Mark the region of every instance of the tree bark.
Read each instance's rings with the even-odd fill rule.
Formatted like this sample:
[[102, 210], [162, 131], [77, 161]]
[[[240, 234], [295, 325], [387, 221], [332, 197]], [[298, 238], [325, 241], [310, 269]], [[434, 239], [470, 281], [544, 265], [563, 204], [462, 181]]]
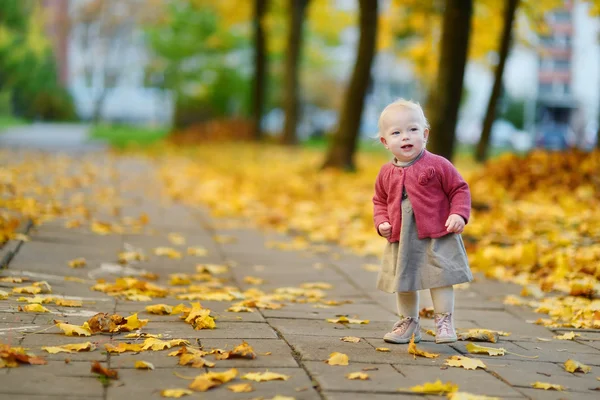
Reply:
[[475, 159], [479, 162], [483, 162], [487, 159], [491, 134], [492, 126], [496, 116], [498, 100], [500, 96], [502, 88], [502, 80], [506, 62], [512, 40], [512, 33], [516, 11], [519, 5], [519, 0], [506, 0], [506, 4], [504, 12], [504, 23], [501, 40], [499, 55], [499, 62], [496, 69], [493, 87], [490, 96], [484, 121], [483, 128], [480, 139], [475, 152]]
[[360, 36], [354, 68], [349, 86], [345, 95], [345, 99], [337, 128], [330, 143], [323, 168], [333, 168], [351, 171], [355, 170], [354, 156], [359, 135], [365, 95], [370, 82], [372, 62], [375, 54], [378, 16], [378, 2], [373, 0], [359, 0], [360, 12]]
[[298, 142], [296, 131], [299, 112], [299, 98], [298, 81], [300, 58], [300, 54], [303, 32], [302, 33], [305, 13], [309, 0], [289, 0], [290, 14], [290, 28], [288, 33], [285, 66], [284, 89], [284, 103], [285, 121], [282, 142], [288, 145], [294, 145]]
[[428, 113], [431, 125], [431, 132], [428, 147], [432, 152], [451, 160], [454, 152], [455, 142], [455, 132], [463, 87], [464, 73], [466, 63], [473, 7], [473, 0], [447, 0], [444, 14], [437, 81], [429, 96]]
[[268, 0], [255, 0], [254, 5], [254, 19], [253, 23], [254, 27], [254, 73], [252, 110], [253, 120], [253, 132], [254, 140], [260, 140], [263, 135], [261, 124], [264, 106], [265, 90], [265, 79], [267, 71], [265, 36], [263, 25], [263, 19], [267, 9], [267, 4]]

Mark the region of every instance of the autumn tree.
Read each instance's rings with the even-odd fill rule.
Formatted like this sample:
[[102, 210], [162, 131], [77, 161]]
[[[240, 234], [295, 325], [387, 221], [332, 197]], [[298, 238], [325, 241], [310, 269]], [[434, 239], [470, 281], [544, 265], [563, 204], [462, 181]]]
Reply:
[[288, 31], [285, 65], [284, 92], [284, 104], [285, 120], [282, 141], [285, 144], [292, 145], [297, 143], [297, 129], [300, 99], [299, 98], [299, 75], [304, 19], [309, 0], [289, 0], [289, 9], [290, 27]]
[[428, 147], [432, 152], [449, 159], [453, 157], [455, 142], [455, 130], [463, 87], [464, 74], [467, 57], [473, 5], [472, 0], [447, 0], [443, 19], [438, 72], [434, 93], [430, 95], [428, 106], [428, 116], [430, 120], [431, 132]]
[[500, 96], [502, 85], [502, 80], [506, 62], [511, 44], [514, 21], [516, 12], [519, 4], [519, 0], [505, 0], [505, 8], [503, 16], [504, 24], [500, 41], [499, 60], [495, 71], [494, 82], [489, 99], [480, 139], [476, 149], [475, 156], [477, 161], [482, 162], [487, 159], [490, 138], [492, 126], [496, 116], [498, 100]]
[[265, 81], [267, 74], [267, 59], [265, 41], [265, 34], [263, 22], [267, 9], [268, 0], [254, 0], [254, 16], [253, 20], [254, 36], [254, 72], [252, 110], [253, 122], [254, 126], [253, 131], [254, 136], [257, 140], [262, 138], [262, 129], [261, 124], [265, 99]]
[[356, 54], [356, 58], [353, 72], [340, 115], [340, 119], [336, 130], [330, 142], [323, 168], [335, 168], [349, 170], [355, 170], [354, 157], [359, 131], [365, 96], [370, 81], [372, 61], [374, 57], [376, 44], [378, 13], [378, 2], [370, 0], [359, 0], [359, 19], [360, 37]]

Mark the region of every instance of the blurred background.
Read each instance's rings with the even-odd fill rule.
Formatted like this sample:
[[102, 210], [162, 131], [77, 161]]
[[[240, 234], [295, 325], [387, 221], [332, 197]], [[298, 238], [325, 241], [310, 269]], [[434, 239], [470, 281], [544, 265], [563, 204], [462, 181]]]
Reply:
[[69, 122], [90, 124], [90, 135], [120, 147], [130, 143], [147, 144], [166, 138], [178, 143], [197, 143], [206, 140], [259, 140], [328, 148], [325, 165], [352, 169], [354, 150], [376, 147], [377, 117], [386, 104], [402, 96], [422, 103], [432, 126], [431, 150], [452, 159], [456, 152], [472, 153], [479, 162], [503, 151], [523, 153], [536, 148], [559, 150], [575, 147], [588, 151], [596, 147], [600, 114], [600, 56], [598, 1], [540, 0], [63, 0], [1, 0], [0, 5], [0, 129], [44, 122]]

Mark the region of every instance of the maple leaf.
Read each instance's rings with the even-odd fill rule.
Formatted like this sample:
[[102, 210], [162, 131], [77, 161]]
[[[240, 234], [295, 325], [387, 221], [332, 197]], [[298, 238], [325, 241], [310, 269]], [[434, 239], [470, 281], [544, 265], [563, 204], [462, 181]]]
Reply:
[[167, 349], [176, 346], [185, 345], [189, 345], [189, 341], [182, 339], [174, 339], [167, 341], [163, 341], [159, 339], [155, 338], [148, 338], [143, 342], [142, 347], [143, 350], [147, 350], [150, 349], [154, 351]]
[[44, 313], [49, 312], [51, 311], [40, 304], [29, 304], [22, 307], [20, 305], [18, 308], [19, 311], [27, 312], [31, 312]]
[[250, 380], [258, 382], [277, 380], [287, 381], [291, 376], [267, 371], [264, 372], [248, 373], [240, 377], [242, 379]]
[[349, 361], [349, 359], [347, 355], [342, 353], [336, 352], [334, 352], [330, 354], [330, 358], [328, 360], [324, 361], [330, 365], [340, 365], [345, 366], [343, 365], [348, 365]]
[[588, 373], [590, 372], [592, 368], [591, 367], [574, 360], [570, 359], [569, 359], [564, 363], [564, 367], [566, 371], [571, 373], [578, 372]]
[[388, 348], [383, 347], [380, 347], [376, 348], [376, 351], [383, 352], [388, 352], [392, 351]]
[[124, 343], [120, 342], [116, 347], [114, 345], [110, 344], [109, 343], [105, 344], [105, 348], [108, 353], [122, 353], [128, 351], [135, 352], [139, 352], [144, 351], [143, 344], [134, 344]]
[[[212, 368], [216, 364], [203, 358], [201, 354], [188, 353], [180, 354], [179, 365], [186, 365], [190, 364], [194, 368], [200, 368], [207, 367]], [[168, 354], [170, 355], [174, 353]]]
[[15, 283], [22, 283], [30, 280], [29, 278], [25, 277], [14, 277], [10, 276], [8, 277], [0, 277], [0, 282]]
[[186, 274], [179, 273], [175, 274], [171, 274], [169, 284], [173, 286], [183, 286], [191, 284], [191, 278]]
[[187, 316], [186, 315], [185, 321], [193, 326], [195, 330], [208, 329], [215, 329], [216, 325], [213, 318], [209, 315], [211, 311], [209, 309], [205, 309], [201, 307], [200, 303], [192, 303], [192, 308]]
[[69, 267], [74, 268], [79, 268], [83, 267], [87, 265], [86, 259], [82, 257], [81, 257], [69, 261], [68, 264]]
[[143, 369], [154, 370], [155, 368], [153, 364], [149, 362], [139, 360], [135, 362], [134, 367], [134, 368], [139, 369]]
[[8, 298], [9, 295], [10, 294], [4, 291], [0, 290], [0, 300], [4, 300]]
[[555, 339], [562, 340], [574, 340], [575, 338], [580, 336], [580, 334], [575, 333], [572, 331], [562, 335], [558, 335], [554, 336]]
[[90, 342], [83, 343], [73, 344], [68, 344], [60, 346], [46, 346], [41, 348], [51, 354], [56, 354], [62, 352], [70, 353], [84, 351], [92, 351], [96, 349], [96, 345]]
[[112, 379], [118, 379], [118, 371], [111, 369], [106, 368], [101, 365], [98, 361], [93, 361], [92, 364], [91, 371], [92, 373], [96, 373], [107, 378]]
[[256, 359], [256, 354], [252, 348], [247, 342], [243, 341], [240, 345], [236, 346], [233, 350], [221, 354], [217, 354], [216, 358], [219, 360], [237, 358], [252, 359]]
[[208, 253], [206, 249], [202, 247], [188, 247], [187, 252], [188, 255], [199, 256], [206, 256]]
[[66, 336], [92, 336], [92, 331], [90, 328], [88, 323], [86, 322], [81, 326], [74, 325], [65, 323], [59, 323], [54, 324], [64, 332]]
[[0, 368], [5, 367], [12, 368], [17, 367], [21, 364], [40, 365], [44, 365], [48, 362], [43, 358], [32, 354], [27, 352], [24, 348], [20, 347], [12, 347], [9, 345], [0, 343]]
[[231, 392], [239, 393], [246, 392], [250, 392], [255, 391], [250, 383], [241, 383], [239, 384], [235, 384], [227, 386], [227, 389], [233, 391]]
[[464, 340], [481, 341], [486, 342], [497, 343], [499, 335], [497, 332], [489, 330], [483, 329], [470, 329], [467, 331], [459, 334], [458, 336], [460, 340]]
[[54, 299], [54, 303], [58, 306], [71, 307], [82, 307], [83, 303], [82, 301], [78, 300], [70, 300], [58, 298]]
[[[412, 392], [430, 394], [439, 394], [450, 393], [458, 391], [458, 385], [454, 384], [450, 382], [442, 383], [439, 379], [434, 382], [427, 382], [422, 385], [418, 385], [414, 386], [409, 389]], [[402, 388], [400, 391], [404, 391]]]
[[138, 319], [137, 313], [136, 313], [124, 318], [126, 322], [123, 324], [119, 326], [118, 330], [121, 331], [128, 332], [134, 330], [140, 329], [148, 323], [148, 320], [142, 320]]
[[180, 397], [189, 395], [193, 394], [193, 391], [186, 389], [165, 389], [167, 390], [163, 390], [160, 392], [162, 397], [171, 398], [180, 398]]
[[419, 356], [429, 358], [435, 358], [439, 357], [439, 354], [435, 353], [431, 353], [418, 349], [415, 343], [414, 342], [414, 332], [409, 343], [408, 348], [408, 352], [409, 354], [413, 354], [413, 358], [416, 359], [416, 356]]
[[236, 377], [238, 373], [237, 369], [233, 368], [229, 370], [221, 373], [210, 372], [197, 376], [194, 380], [189, 386], [190, 389], [203, 392], [211, 388], [228, 382]]
[[244, 306], [232, 306], [225, 310], [228, 312], [237, 312], [235, 313], [244, 312], [253, 312], [255, 311], [251, 308]]
[[486, 369], [486, 366], [481, 360], [462, 356], [452, 356], [445, 360], [445, 365], [456, 367], [461, 367], [468, 370], [474, 370], [478, 368]]
[[164, 304], [156, 304], [154, 305], [150, 305], [145, 308], [146, 312], [153, 314], [162, 315], [167, 315], [171, 314], [173, 309], [171, 306]]
[[345, 337], [340, 338], [341, 341], [353, 343], [358, 343], [361, 339], [358, 337], [347, 336]]
[[491, 356], [498, 356], [505, 355], [506, 351], [504, 348], [496, 348], [481, 346], [477, 345], [473, 343], [467, 343], [466, 345], [466, 349], [469, 353], [478, 354], [487, 354]]
[[567, 389], [566, 387], [556, 384], [546, 383], [537, 381], [531, 384], [532, 387], [537, 389], [552, 390], [562, 391]]
[[159, 247], [154, 249], [154, 254], [160, 256], [166, 256], [171, 259], [181, 259], [182, 257], [181, 253], [178, 251], [172, 248], [168, 247]]
[[368, 374], [363, 372], [354, 372], [352, 373], [348, 373], [346, 376], [347, 379], [352, 380], [369, 380], [370, 378]]

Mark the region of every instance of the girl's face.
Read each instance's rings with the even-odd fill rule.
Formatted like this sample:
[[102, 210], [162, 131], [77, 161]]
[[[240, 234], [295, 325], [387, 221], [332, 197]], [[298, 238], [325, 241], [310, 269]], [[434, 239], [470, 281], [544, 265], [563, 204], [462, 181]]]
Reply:
[[415, 159], [421, 152], [425, 146], [425, 142], [430, 131], [424, 126], [424, 122], [418, 112], [404, 107], [398, 107], [389, 110], [382, 116], [381, 125], [380, 140], [384, 145], [396, 158], [399, 162], [409, 162]]

